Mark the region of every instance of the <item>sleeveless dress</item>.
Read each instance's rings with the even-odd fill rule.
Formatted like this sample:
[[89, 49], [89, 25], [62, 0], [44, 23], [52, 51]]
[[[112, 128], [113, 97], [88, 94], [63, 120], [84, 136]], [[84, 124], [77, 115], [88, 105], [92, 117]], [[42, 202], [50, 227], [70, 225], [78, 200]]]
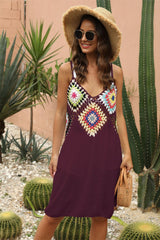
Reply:
[[73, 75], [67, 90], [67, 123], [65, 139], [61, 148], [58, 159], [57, 170], [54, 176], [52, 192], [49, 203], [45, 210], [46, 215], [53, 217], [67, 216], [80, 217], [95, 217], [99, 216], [109, 218], [112, 216], [116, 202], [116, 198], [114, 195], [114, 191], [117, 180], [119, 176], [122, 157], [120, 142], [116, 127], [116, 96], [117, 90], [115, 84], [112, 82], [110, 89], [106, 89], [96, 96], [91, 96], [76, 80], [76, 74], [73, 70]]

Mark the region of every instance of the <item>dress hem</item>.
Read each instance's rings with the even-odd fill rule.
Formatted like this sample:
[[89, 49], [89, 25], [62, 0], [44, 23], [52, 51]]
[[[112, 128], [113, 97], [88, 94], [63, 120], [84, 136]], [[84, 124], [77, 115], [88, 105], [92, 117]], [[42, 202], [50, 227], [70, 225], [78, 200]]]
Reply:
[[49, 217], [54, 217], [52, 218], [57, 217], [86, 217], [90, 218], [95, 217], [103, 217], [109, 219], [114, 215], [112, 214], [113, 215], [106, 217], [108, 216], [100, 215], [91, 215], [93, 216], [89, 215], [84, 215], [86, 216], [82, 215], [84, 216], [80, 215], [76, 215], [72, 214], [74, 215], [69, 214], [65, 215], [51, 215], [45, 212], [45, 214]]

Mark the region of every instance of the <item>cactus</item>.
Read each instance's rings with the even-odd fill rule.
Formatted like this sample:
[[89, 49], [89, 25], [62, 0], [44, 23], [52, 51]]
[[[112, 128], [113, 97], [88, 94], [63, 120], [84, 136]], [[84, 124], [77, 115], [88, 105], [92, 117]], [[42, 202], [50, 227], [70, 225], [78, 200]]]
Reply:
[[160, 208], [160, 186], [156, 192], [155, 196], [154, 197], [154, 205], [158, 208]]
[[108, 1], [104, 0], [97, 0], [97, 7], [101, 7], [105, 8], [111, 12], [111, 6], [110, 1], [106, 0]]
[[45, 178], [36, 178], [26, 183], [23, 193], [23, 198], [24, 204], [27, 209], [31, 209], [31, 207], [27, 199], [27, 196], [31, 203], [32, 203], [35, 210], [44, 210], [44, 209], [48, 204], [50, 197], [52, 189], [52, 180]]
[[6, 240], [7, 239], [14, 239], [18, 237], [21, 233], [22, 229], [22, 222], [19, 216], [12, 212], [4, 212], [0, 213], [0, 239]]
[[60, 223], [56, 229], [54, 235], [55, 240], [83, 240], [89, 240], [89, 235], [91, 224], [91, 219], [87, 217], [64, 217], [64, 218]]
[[[160, 208], [160, 188], [159, 177], [158, 173], [160, 172], [160, 126], [159, 128], [159, 132], [158, 134], [157, 119], [157, 105], [156, 101], [155, 78], [154, 66], [153, 41], [153, 27], [154, 5], [154, 0], [143, 0], [141, 25], [140, 40], [139, 65], [139, 93], [140, 99], [139, 103], [140, 109], [140, 133], [138, 132], [130, 101], [127, 95], [125, 84], [125, 81], [123, 84], [123, 109], [124, 115], [126, 122], [128, 135], [132, 157], [134, 171], [139, 174], [138, 187], [138, 206], [143, 210], [152, 207]], [[110, 0], [97, 0], [97, 6], [105, 7], [111, 12]], [[114, 63], [121, 67], [120, 60], [118, 57]]]
[[130, 224], [125, 227], [120, 236], [119, 240], [139, 240], [143, 239], [148, 240], [156, 240], [160, 239], [160, 227], [152, 223], [148, 222], [135, 222]]

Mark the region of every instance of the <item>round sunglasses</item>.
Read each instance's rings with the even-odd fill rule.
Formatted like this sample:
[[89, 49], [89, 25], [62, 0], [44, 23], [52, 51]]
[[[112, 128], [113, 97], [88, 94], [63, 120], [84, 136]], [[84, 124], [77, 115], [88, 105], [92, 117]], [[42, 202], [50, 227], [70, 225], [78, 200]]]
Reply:
[[90, 30], [90, 31], [83, 32], [85, 31], [78, 29], [75, 31], [75, 35], [76, 39], [80, 40], [80, 39], [84, 38], [83, 37], [85, 33], [85, 36], [88, 41], [92, 41], [93, 40], [95, 35], [96, 35], [96, 32]]

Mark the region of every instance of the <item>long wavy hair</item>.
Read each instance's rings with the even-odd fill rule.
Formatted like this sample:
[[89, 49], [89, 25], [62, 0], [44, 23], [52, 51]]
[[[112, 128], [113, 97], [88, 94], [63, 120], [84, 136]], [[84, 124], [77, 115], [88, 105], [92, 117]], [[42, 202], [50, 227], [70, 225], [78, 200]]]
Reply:
[[[111, 69], [111, 65], [109, 62], [110, 60], [113, 56], [112, 49], [108, 34], [105, 28], [101, 22], [96, 18], [90, 15], [87, 15], [87, 14], [82, 17], [79, 25], [77, 29], [81, 29], [80, 28], [81, 25], [84, 20], [88, 20], [92, 22], [94, 24], [97, 36], [97, 42], [98, 40], [97, 49], [97, 56], [98, 76], [100, 80], [100, 81], [103, 85], [103, 89], [109, 88], [111, 84], [115, 80], [110, 75]], [[72, 61], [74, 65], [74, 70], [76, 71], [77, 79], [78, 83], [80, 84], [85, 82], [86, 80], [86, 76], [88, 72], [87, 70], [88, 62], [86, 56], [86, 54], [81, 51], [78, 40], [75, 37], [74, 40], [72, 47]]]

